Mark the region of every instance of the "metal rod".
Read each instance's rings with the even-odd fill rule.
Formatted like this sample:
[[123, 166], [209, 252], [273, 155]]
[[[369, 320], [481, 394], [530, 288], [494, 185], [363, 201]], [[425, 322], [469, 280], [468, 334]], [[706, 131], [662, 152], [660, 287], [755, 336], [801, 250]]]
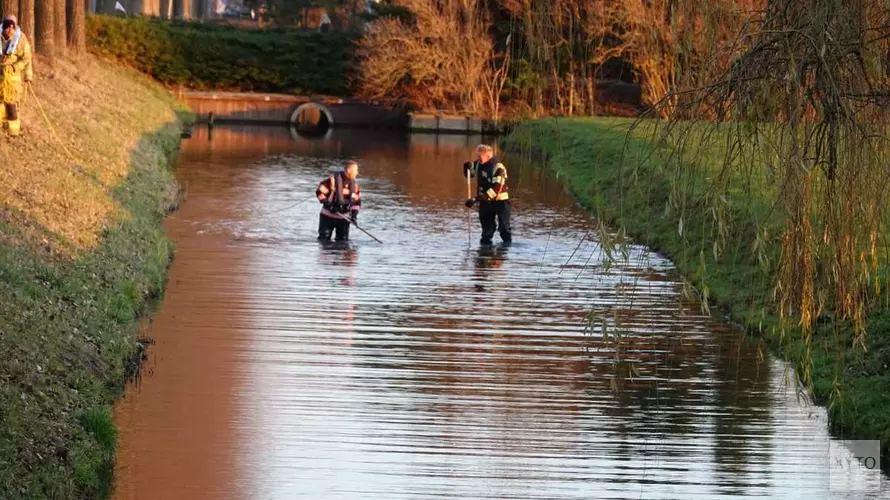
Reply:
[[[467, 216], [468, 242], [468, 248], [470, 248], [472, 244], [471, 239], [471, 213], [468, 209]], [[466, 173], [467, 183], [467, 198], [468, 200], [472, 198], [471, 189], [471, 185], [470, 172], [468, 169]]]
[[340, 218], [349, 222], [365, 234], [377, 242], [383, 245], [383, 242], [361, 227], [354, 221], [352, 219], [341, 214], [333, 214]]

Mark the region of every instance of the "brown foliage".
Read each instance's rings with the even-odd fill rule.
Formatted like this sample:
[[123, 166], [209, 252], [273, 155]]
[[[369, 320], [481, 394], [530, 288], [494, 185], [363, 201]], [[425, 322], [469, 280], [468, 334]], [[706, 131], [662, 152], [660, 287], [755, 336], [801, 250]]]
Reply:
[[[739, 27], [750, 14], [750, 10], [763, 0], [689, 0], [682, 2], [670, 0], [500, 0], [500, 6], [518, 23], [524, 45], [524, 56], [533, 73], [544, 79], [518, 95], [540, 111], [555, 110], [564, 115], [583, 113], [592, 114], [597, 107], [596, 82], [604, 66], [615, 61], [626, 61], [631, 65], [643, 88], [642, 101], [646, 106], [654, 107], [682, 82], [698, 81], [715, 68], [726, 67], [730, 59], [726, 55]], [[671, 108], [663, 105], [658, 108], [666, 114]]]
[[662, 117], [671, 115], [682, 96], [674, 91], [709, 80], [715, 73], [726, 69], [736, 45], [739, 30], [755, 12], [760, 0], [693, 0], [681, 2], [670, 0], [622, 0], [610, 12], [612, 19], [608, 26], [620, 26], [618, 53], [632, 64], [642, 83], [644, 105], [657, 108]]
[[398, 4], [417, 16], [414, 24], [386, 18], [374, 22], [360, 46], [362, 95], [373, 98], [392, 97], [408, 98], [423, 108], [450, 108], [495, 114], [501, 99], [526, 102], [533, 115], [554, 112], [564, 115], [591, 114], [602, 108], [597, 93], [597, 82], [603, 66], [618, 60], [630, 62], [643, 88], [642, 103], [668, 116], [682, 97], [672, 92], [681, 87], [693, 87], [725, 67], [740, 49], [735, 43], [738, 30], [764, 0], [688, 0], [680, 3], [673, 0], [498, 0], [501, 11], [511, 18], [499, 27], [501, 36], [508, 31], [513, 35], [507, 47], [495, 47], [487, 34], [491, 24], [479, 0], [398, 0]]
[[493, 55], [493, 44], [486, 32], [489, 24], [486, 14], [477, 0], [399, 0], [399, 4], [411, 10], [416, 18], [413, 24], [391, 18], [383, 18], [371, 23], [359, 46], [360, 74], [360, 95], [372, 99], [391, 97], [404, 98], [423, 108], [474, 113], [488, 112], [490, 105], [486, 101], [484, 88], [493, 84], [490, 62]]
[[523, 88], [517, 89], [517, 97], [530, 103], [536, 114], [552, 110], [564, 115], [572, 115], [582, 113], [592, 114], [597, 106], [596, 89], [597, 72], [603, 63], [622, 54], [615, 48], [616, 27], [610, 24], [614, 16], [615, 3], [604, 0], [556, 0], [552, 2], [541, 0], [501, 0], [501, 6], [514, 17], [523, 41], [523, 56], [535, 78]]

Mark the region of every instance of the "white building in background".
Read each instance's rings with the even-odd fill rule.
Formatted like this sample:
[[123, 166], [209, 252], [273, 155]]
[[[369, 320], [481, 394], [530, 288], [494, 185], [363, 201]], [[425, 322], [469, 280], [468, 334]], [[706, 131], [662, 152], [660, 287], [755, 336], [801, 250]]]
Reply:
[[[166, 4], [168, 17], [173, 17], [173, 0], [125, 0], [90, 0], [90, 11], [107, 14], [120, 14], [156, 16], [161, 16], [162, 5]], [[236, 4], [240, 8], [241, 0], [183, 0], [183, 19], [204, 20], [222, 17], [227, 6]]]
[[[162, 9], [165, 5], [167, 9], [166, 17], [172, 18], [174, 13], [174, 0], [90, 0], [90, 11], [99, 13], [156, 16], [162, 16]], [[243, 7], [243, 0], [183, 0], [183, 19], [190, 20], [206, 20], [224, 18], [228, 11], [240, 12]], [[317, 13], [313, 23], [318, 22], [318, 28], [325, 24], [329, 28], [333, 27], [332, 18], [333, 14], [329, 14], [326, 9], [322, 9], [323, 15]], [[372, 7], [382, 0], [353, 0], [356, 7], [363, 5], [366, 13], [372, 12]], [[257, 12], [253, 12], [252, 17], [256, 16]]]

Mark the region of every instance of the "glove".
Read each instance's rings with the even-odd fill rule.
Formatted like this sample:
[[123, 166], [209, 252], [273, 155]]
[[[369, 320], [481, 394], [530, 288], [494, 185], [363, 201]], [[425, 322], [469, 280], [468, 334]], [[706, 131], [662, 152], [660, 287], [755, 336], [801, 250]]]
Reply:
[[485, 202], [489, 201], [488, 197], [485, 195], [480, 194], [476, 196], [475, 200], [478, 202]]
[[338, 212], [344, 214], [350, 212], [350, 207], [348, 204], [342, 203], [338, 205]]
[[472, 167], [472, 163], [468, 161], [469, 162], [464, 162], [463, 167], [463, 174], [465, 178], [470, 171], [471, 171]]
[[468, 208], [472, 208], [475, 203], [476, 200], [472, 199], [467, 199], [465, 203], [465, 206]]
[[350, 220], [355, 223], [356, 221], [357, 223], [358, 211], [356, 210], [352, 210], [350, 213]]

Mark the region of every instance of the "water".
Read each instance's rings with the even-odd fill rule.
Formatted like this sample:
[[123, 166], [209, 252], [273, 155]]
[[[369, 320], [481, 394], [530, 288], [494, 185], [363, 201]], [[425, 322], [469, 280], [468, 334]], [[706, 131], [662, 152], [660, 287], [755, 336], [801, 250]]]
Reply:
[[[167, 295], [147, 334], [156, 339], [139, 385], [132, 386], [115, 411], [120, 432], [115, 499], [460, 498], [634, 499], [771, 497], [778, 498], [881, 498], [881, 493], [861, 494], [829, 489], [829, 445], [824, 410], [799, 399], [784, 365], [680, 299], [680, 287], [669, 262], [639, 246], [631, 247], [628, 261], [607, 270], [591, 224], [552, 179], [514, 159], [509, 161], [516, 243], [480, 251], [478, 221], [471, 219], [469, 244], [465, 181], [459, 167], [480, 138], [391, 135], [351, 131], [308, 140], [279, 129], [230, 128], [196, 132], [183, 151], [176, 176], [187, 189], [187, 200], [166, 225], [177, 246]], [[349, 157], [360, 160], [365, 206], [358, 221], [385, 243], [381, 245], [353, 229], [351, 244], [326, 248], [315, 241], [319, 204], [312, 198], [316, 183]], [[845, 487], [876, 486], [858, 476]]]

